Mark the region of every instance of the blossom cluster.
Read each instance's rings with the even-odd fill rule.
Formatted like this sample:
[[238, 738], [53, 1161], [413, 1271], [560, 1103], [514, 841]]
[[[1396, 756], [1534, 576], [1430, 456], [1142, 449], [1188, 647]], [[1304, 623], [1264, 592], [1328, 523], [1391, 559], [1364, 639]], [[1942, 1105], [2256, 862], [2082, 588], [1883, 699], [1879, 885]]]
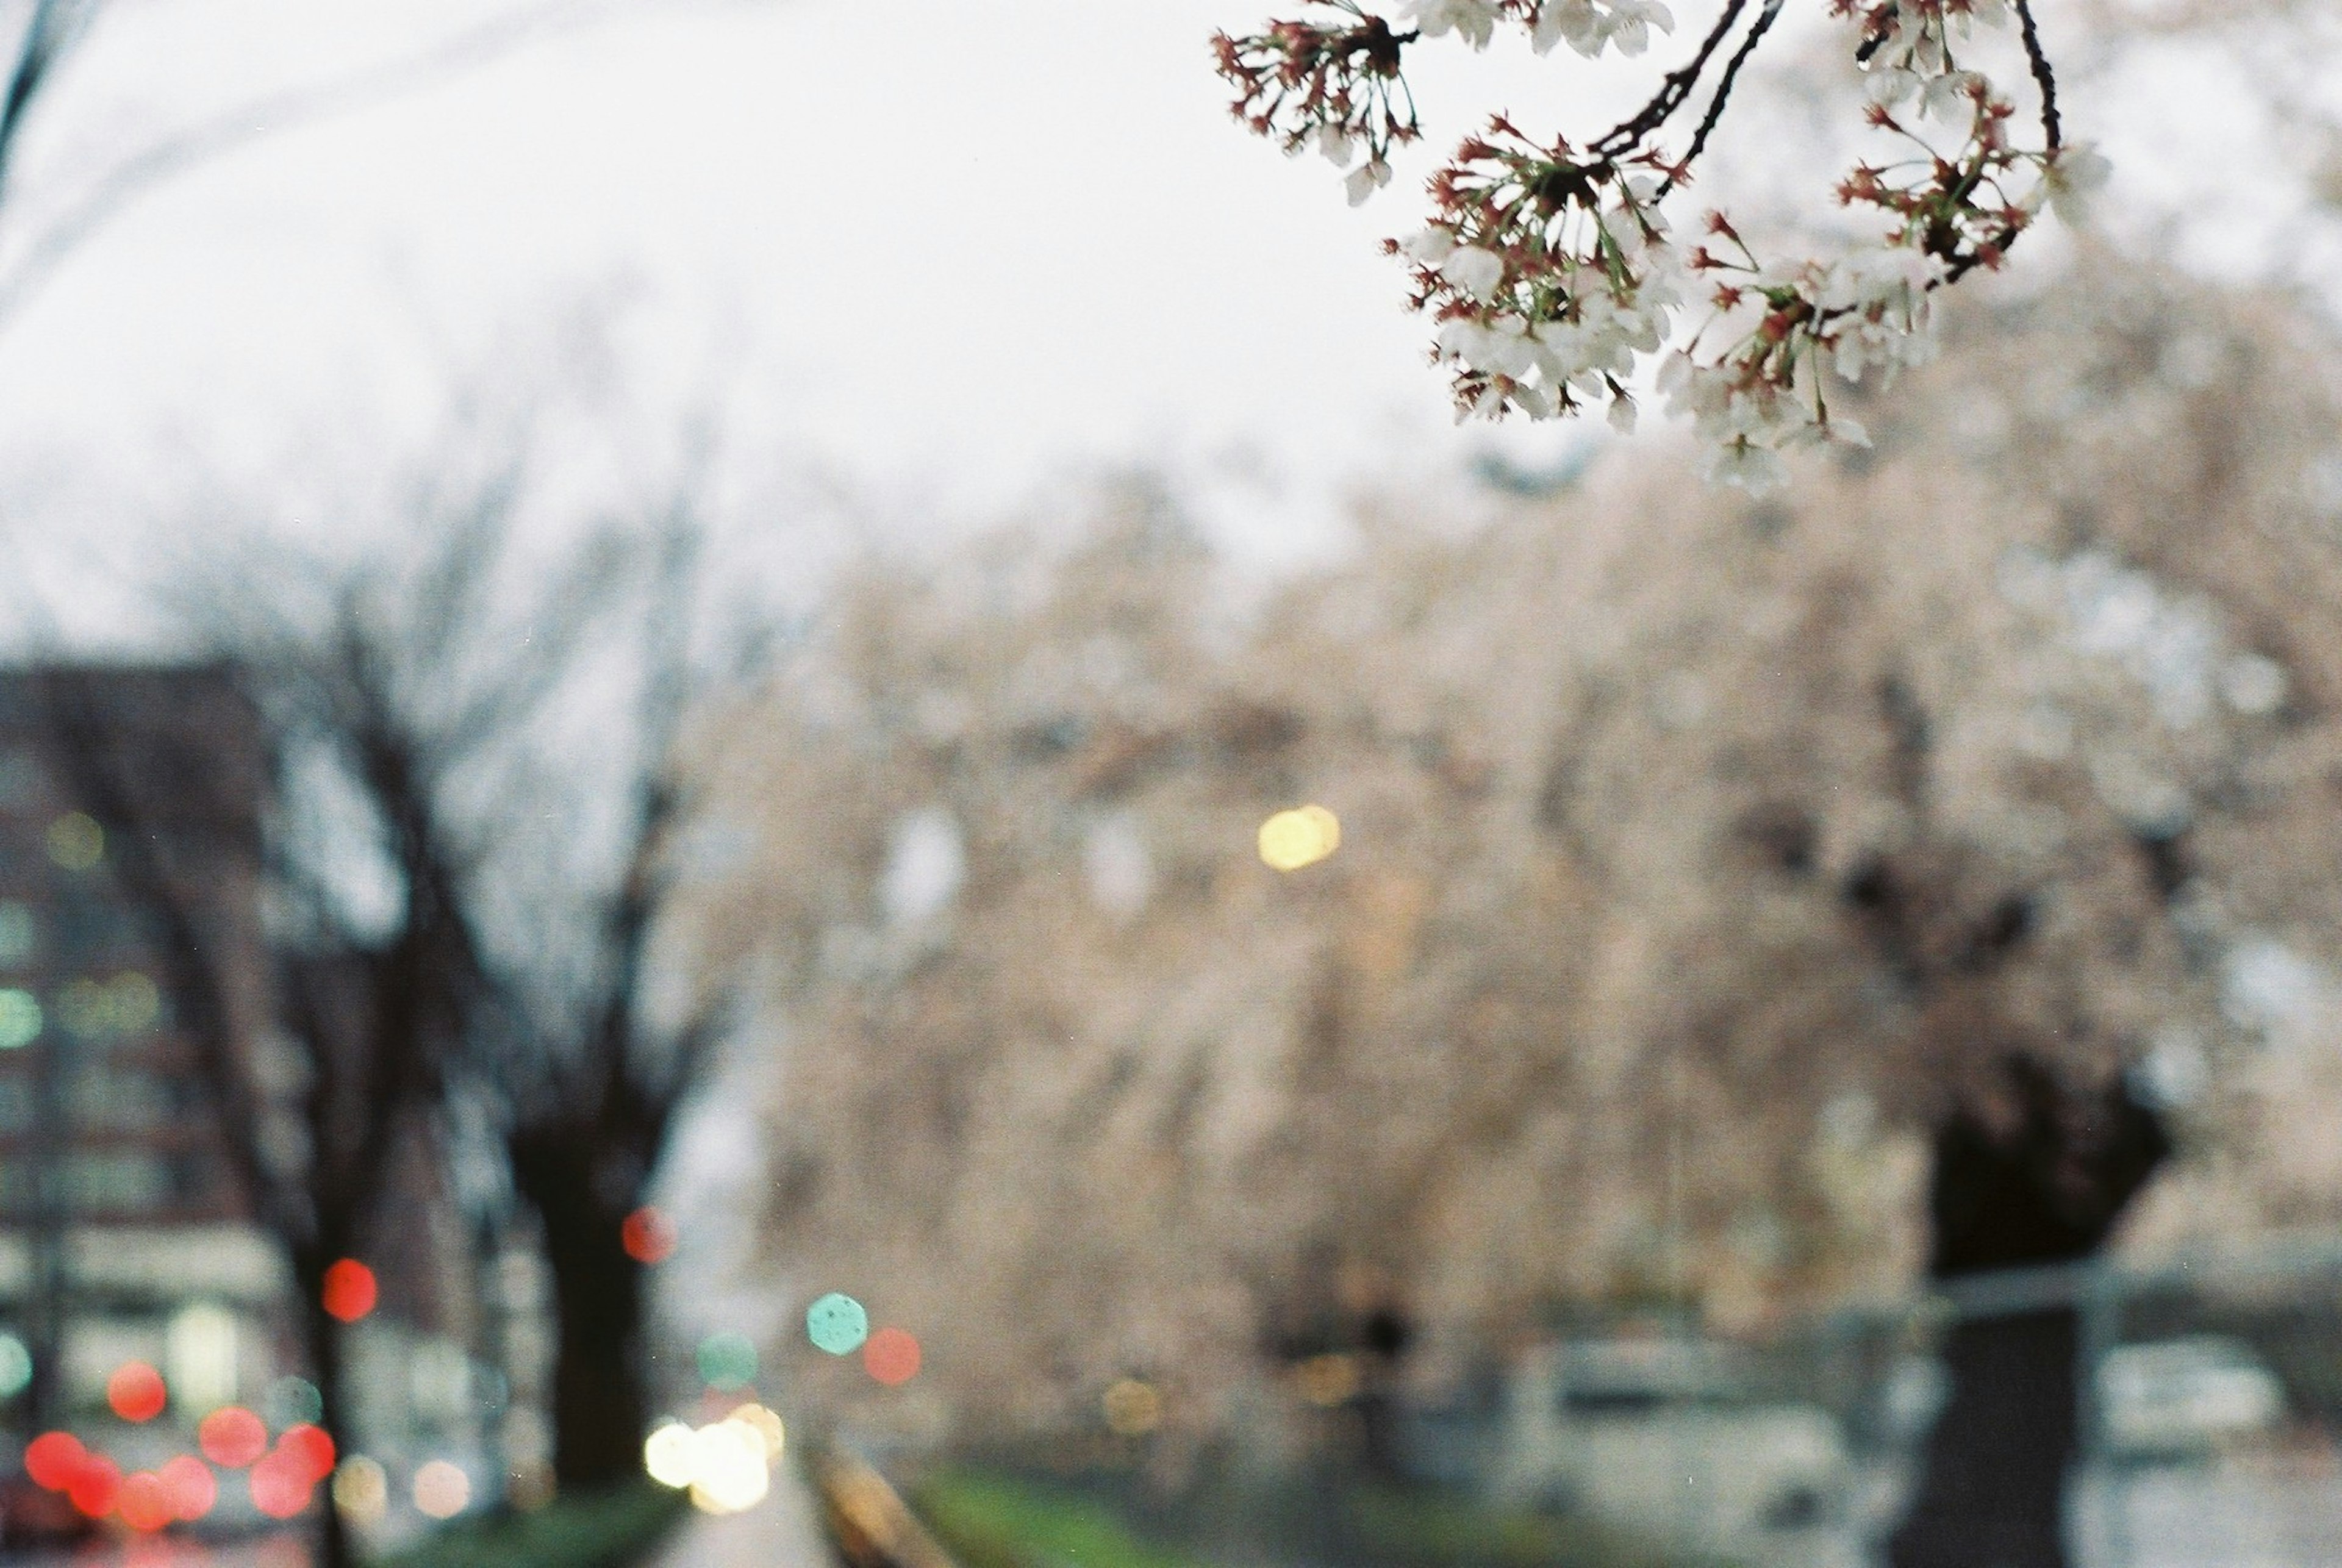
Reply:
[[[1675, 412], [1690, 414], [1708, 450], [1704, 466], [1710, 477], [1764, 490], [1786, 478], [1782, 452], [1822, 442], [1867, 444], [1862, 426], [1830, 411], [1827, 390], [1834, 382], [1858, 383], [1875, 368], [1885, 377], [1933, 357], [1930, 298], [1935, 290], [1977, 266], [1994, 267], [2047, 201], [2071, 216], [2081, 195], [2105, 177], [2105, 161], [2086, 146], [2017, 149], [2007, 132], [2015, 110], [1981, 73], [1960, 67], [1950, 45], [1972, 22], [1998, 23], [2010, 14], [2007, 0], [1837, 0], [1836, 9], [1860, 21], [1870, 82], [1869, 124], [1907, 142], [1915, 155], [1887, 165], [1859, 164], [1837, 187], [1841, 205], [1872, 208], [1887, 220], [1883, 235], [1829, 263], [1761, 264], [1722, 215], [1710, 215], [1707, 230], [1722, 244], [1696, 249], [1685, 267], [1710, 282], [1713, 315], [1691, 343], [1663, 365], [1658, 383]], [[1939, 152], [1902, 115], [1908, 104], [1910, 119], [1965, 119], [1962, 145]]]
[[1628, 56], [1645, 52], [1652, 31], [1671, 31], [1673, 16], [1662, 0], [1404, 0], [1404, 13], [1416, 25], [1404, 33], [1352, 0], [1312, 0], [1308, 19], [1276, 22], [1264, 33], [1238, 38], [1217, 33], [1212, 39], [1218, 73], [1238, 90], [1231, 112], [1256, 133], [1276, 140], [1290, 155], [1314, 148], [1346, 170], [1351, 204], [1357, 205], [1390, 180], [1388, 155], [1394, 146], [1417, 138], [1420, 125], [1401, 70], [1403, 49], [1414, 41], [1454, 35], [1476, 49], [1486, 48], [1501, 23], [1523, 27], [1539, 54], [1563, 43], [1589, 58], [1612, 46]]
[[1273, 138], [1290, 155], [1314, 146], [1338, 167], [1347, 167], [1360, 150], [1366, 158], [1349, 177], [1351, 202], [1356, 205], [1389, 179], [1388, 154], [1394, 145], [1416, 139], [1420, 128], [1400, 70], [1402, 48], [1418, 35], [1395, 33], [1385, 19], [1363, 11], [1353, 0], [1319, 0], [1324, 22], [1279, 21], [1266, 33], [1237, 39], [1219, 33], [1212, 40], [1219, 74], [1238, 90], [1230, 110], [1257, 134]]
[[1681, 296], [1681, 277], [1656, 202], [1663, 182], [1675, 173], [1650, 152], [1614, 160], [1576, 152], [1565, 140], [1540, 148], [1500, 115], [1431, 182], [1436, 215], [1421, 234], [1387, 245], [1415, 264], [1415, 304], [1437, 322], [1435, 358], [1454, 366], [1458, 413], [1497, 416], [1516, 407], [1535, 417], [1551, 417], [1606, 398], [1614, 424], [1631, 428], [1635, 406], [1624, 385], [1638, 355], [1660, 349]]
[[1623, 55], [1636, 55], [1646, 51], [1651, 31], [1672, 31], [1672, 13], [1658, 0], [1406, 0], [1422, 37], [1438, 37], [1452, 31], [1476, 49], [1486, 47], [1499, 24], [1508, 21], [1526, 28], [1537, 53], [1544, 54], [1564, 41], [1580, 55], [1592, 58], [1614, 45]]
[[[1901, 145], [1897, 159], [1857, 165], [1837, 186], [1837, 200], [1882, 220], [1876, 237], [1831, 261], [1764, 262], [1726, 217], [1711, 214], [1702, 241], [1685, 254], [1660, 213], [1721, 113], [1733, 76], [1780, 7], [1767, 0], [1723, 72], [1686, 155], [1674, 161], [1653, 144], [1740, 20], [1749, 0], [1731, 0], [1692, 65], [1674, 74], [1645, 114], [1585, 146], [1534, 141], [1502, 115], [1464, 143], [1428, 185], [1435, 210], [1425, 229], [1386, 246], [1413, 266], [1413, 305], [1436, 322], [1434, 361], [1450, 368], [1458, 415], [1556, 417], [1604, 402], [1616, 426], [1632, 428], [1636, 405], [1627, 387], [1642, 358], [1666, 355], [1656, 385], [1706, 443], [1709, 477], [1762, 489], [1785, 477], [1784, 452], [1821, 442], [1866, 444], [1865, 432], [1829, 406], [1832, 386], [1922, 363], [1932, 355], [1931, 294], [1978, 266], [1992, 268], [2047, 205], [2067, 217], [2107, 171], [2094, 151], [2060, 143], [2052, 80], [2023, 0], [1831, 0], [1832, 13], [1854, 24], [1868, 86], [1868, 123]], [[1280, 22], [1258, 39], [1217, 39], [1223, 72], [1240, 86], [1237, 114], [1294, 152], [1312, 141], [1345, 167], [1361, 145], [1368, 159], [1349, 175], [1354, 204], [1388, 180], [1388, 147], [1417, 135], [1411, 102], [1402, 123], [1391, 109], [1403, 44], [1453, 35], [1476, 49], [1506, 23], [1525, 27], [1540, 50], [1564, 41], [1582, 54], [1637, 53], [1673, 19], [1656, 0], [1404, 0], [1415, 31], [1398, 35], [1348, 0], [1318, 0], [1347, 19], [1340, 29]], [[2013, 103], [1958, 57], [1975, 27], [2002, 25], [2018, 19], [2041, 95], [2045, 146], [2024, 150], [2012, 139]], [[1695, 300], [1709, 311], [1690, 340], [1670, 350], [1677, 311]], [[1381, 135], [1359, 127], [1367, 101], [1382, 105]]]

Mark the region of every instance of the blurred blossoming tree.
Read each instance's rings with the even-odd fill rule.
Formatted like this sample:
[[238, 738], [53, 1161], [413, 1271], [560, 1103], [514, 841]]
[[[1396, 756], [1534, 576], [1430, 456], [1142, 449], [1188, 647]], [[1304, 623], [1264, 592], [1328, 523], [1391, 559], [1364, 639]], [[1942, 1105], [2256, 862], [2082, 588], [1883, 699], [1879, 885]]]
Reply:
[[[803, 1393], [814, 1404], [1016, 1426], [1082, 1423], [1116, 1377], [1159, 1379], [1174, 1430], [1229, 1423], [1296, 1326], [1343, 1309], [1344, 1279], [1379, 1277], [1420, 1330], [1416, 1375], [1437, 1382], [1537, 1330], [1556, 1301], [1681, 1302], [1724, 1329], [1755, 1329], [1804, 1305], [1902, 1291], [1923, 1266], [1929, 1130], [1957, 1109], [1990, 1125], [2019, 1114], [2007, 1063], [2035, 1062], [2079, 1096], [2123, 1081], [2176, 1126], [2184, 1155], [2132, 1220], [2138, 1243], [2330, 1216], [2342, 1194], [2330, 1032], [2342, 933], [2321, 890], [2342, 759], [2336, 393], [2302, 316], [2097, 258], [2085, 279], [1955, 319], [1961, 353], [1865, 407], [1876, 449], [1813, 471], [1795, 509], [1684, 491], [1665, 462], [1618, 462], [1584, 491], [1514, 505], [1470, 528], [1385, 505], [1359, 557], [1239, 615], [1160, 500], [1126, 497], [1069, 552], [1013, 543], [932, 570], [876, 566], [854, 580], [786, 682], [708, 732], [706, 798], [753, 845], [678, 915], [729, 973], [751, 953], [770, 965], [756, 1026], [773, 1048], [771, 1250], [797, 1299], [846, 1288], [923, 1337], [928, 1360], [909, 1397], [808, 1355]], [[1307, 799], [1339, 815], [1340, 850], [1284, 875], [1253, 853], [1261, 821]]]

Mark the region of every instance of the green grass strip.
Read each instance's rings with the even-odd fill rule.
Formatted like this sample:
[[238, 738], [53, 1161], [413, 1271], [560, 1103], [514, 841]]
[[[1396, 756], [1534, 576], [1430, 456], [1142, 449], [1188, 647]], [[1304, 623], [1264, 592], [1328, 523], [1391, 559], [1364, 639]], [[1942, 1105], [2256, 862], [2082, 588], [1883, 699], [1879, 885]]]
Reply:
[[937, 1540], [967, 1568], [1205, 1568], [1198, 1561], [1136, 1538], [1106, 1505], [1043, 1485], [962, 1472], [944, 1472], [927, 1478], [913, 1490], [911, 1503]]
[[646, 1558], [686, 1511], [683, 1493], [646, 1482], [599, 1493], [560, 1498], [538, 1511], [488, 1515], [444, 1527], [411, 1545], [377, 1560], [377, 1568], [627, 1568]]

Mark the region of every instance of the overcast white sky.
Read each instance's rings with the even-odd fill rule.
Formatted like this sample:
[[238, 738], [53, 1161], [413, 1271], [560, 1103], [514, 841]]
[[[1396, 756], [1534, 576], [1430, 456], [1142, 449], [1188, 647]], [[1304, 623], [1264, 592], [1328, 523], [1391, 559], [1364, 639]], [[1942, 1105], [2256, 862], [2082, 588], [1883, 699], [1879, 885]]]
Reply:
[[[1237, 555], [1268, 564], [1309, 555], [1335, 539], [1341, 486], [1384, 474], [1432, 472], [1491, 442], [1486, 426], [1456, 433], [1378, 237], [1415, 226], [1411, 181], [1353, 213], [1323, 163], [1286, 161], [1232, 125], [1205, 48], [1211, 29], [1256, 24], [1267, 0], [904, 0], [856, 7], [779, 0], [578, 0], [596, 19], [328, 116], [261, 135], [127, 204], [0, 328], [0, 500], [18, 531], [125, 533], [185, 524], [191, 494], [341, 528], [343, 501], [423, 458], [454, 384], [485, 377], [506, 401], [580, 399], [632, 411], [600, 428], [646, 469], [692, 408], [721, 409], [733, 501], [783, 534], [808, 494], [836, 495], [896, 526], [983, 520], [1068, 474], [1126, 461], [1164, 464], [1194, 488], [1206, 520]], [[0, 227], [0, 279], [33, 235], [128, 153], [287, 88], [405, 57], [520, 0], [111, 0], [33, 124]], [[2068, 119], [2106, 135], [2138, 195], [2169, 197], [2167, 144], [2249, 145], [2264, 130], [2230, 94], [2163, 59], [2115, 103], [2068, 102]], [[1493, 61], [1453, 60], [1423, 82], [1433, 147], [1450, 142], [1475, 92], [1596, 123], [1647, 82], [1514, 53]], [[2227, 244], [2267, 247], [2278, 198], [2230, 178]], [[1556, 455], [1584, 434], [1547, 426], [1502, 437], [1526, 462]]]

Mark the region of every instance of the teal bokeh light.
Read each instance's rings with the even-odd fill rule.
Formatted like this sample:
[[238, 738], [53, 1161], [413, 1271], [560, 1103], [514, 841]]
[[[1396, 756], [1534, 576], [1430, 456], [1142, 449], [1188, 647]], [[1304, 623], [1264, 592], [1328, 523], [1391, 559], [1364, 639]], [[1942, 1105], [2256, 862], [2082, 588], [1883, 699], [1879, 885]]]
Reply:
[[0, 1049], [17, 1049], [28, 1044], [40, 1035], [44, 1026], [43, 1013], [38, 1002], [30, 992], [15, 988], [0, 989]]
[[861, 1303], [841, 1293], [830, 1293], [814, 1301], [806, 1313], [808, 1337], [816, 1347], [833, 1355], [846, 1356], [860, 1347], [868, 1336], [868, 1317]]
[[32, 1359], [24, 1343], [14, 1333], [0, 1331], [0, 1399], [13, 1398], [29, 1384], [33, 1371]]
[[322, 1395], [314, 1384], [297, 1376], [286, 1376], [273, 1383], [267, 1392], [264, 1403], [264, 1412], [272, 1426], [282, 1428], [296, 1424], [319, 1423], [323, 1417]]
[[702, 1380], [711, 1387], [725, 1393], [737, 1392], [754, 1382], [758, 1369], [758, 1355], [752, 1343], [740, 1333], [720, 1333], [703, 1340], [696, 1352], [696, 1365]]

